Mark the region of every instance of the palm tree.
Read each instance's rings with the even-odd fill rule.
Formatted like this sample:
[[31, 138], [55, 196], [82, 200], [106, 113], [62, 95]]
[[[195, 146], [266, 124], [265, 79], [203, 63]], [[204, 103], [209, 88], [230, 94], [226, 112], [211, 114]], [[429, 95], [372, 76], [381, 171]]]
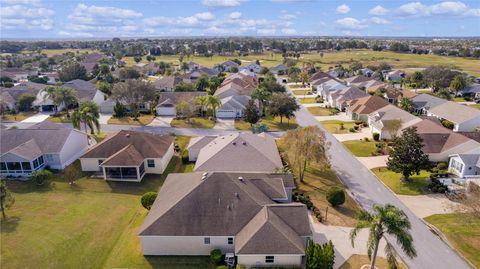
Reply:
[[46, 91], [46, 97], [52, 100], [57, 110], [58, 106], [62, 104], [64, 104], [67, 113], [67, 117], [69, 117], [69, 107], [72, 105], [76, 104], [78, 101], [77, 95], [73, 89], [65, 87], [47, 87], [45, 91]]
[[196, 103], [201, 106], [201, 114], [203, 118], [204, 115], [204, 108], [207, 107], [207, 96], [197, 96], [196, 99]]
[[[410, 221], [403, 211], [390, 204], [386, 204], [385, 206], [377, 205], [373, 206], [373, 214], [363, 210], [359, 214], [357, 218], [357, 222], [350, 234], [351, 243], [354, 248], [354, 241], [360, 229], [367, 228], [369, 229], [369, 235], [367, 243], [368, 255], [371, 260], [371, 264], [370, 269], [374, 269], [380, 241], [386, 233], [396, 238], [397, 242], [408, 257], [412, 258], [416, 256], [416, 251], [413, 245], [413, 239], [409, 231], [411, 227]], [[385, 249], [385, 251], [390, 268], [398, 268], [398, 264], [395, 257], [395, 253], [393, 247], [387, 242]]]
[[206, 103], [207, 107], [212, 109], [213, 117], [214, 119], [216, 116], [216, 112], [215, 112], [217, 107], [221, 105], [221, 101], [219, 97], [218, 96], [208, 95], [206, 97]]
[[83, 121], [85, 131], [87, 132], [87, 126], [90, 128], [92, 136], [95, 132], [95, 127], [98, 133], [100, 131], [99, 116], [99, 108], [97, 104], [92, 101], [87, 101], [81, 104], [80, 108], [72, 113], [72, 123], [74, 128], [81, 129], [80, 125]]

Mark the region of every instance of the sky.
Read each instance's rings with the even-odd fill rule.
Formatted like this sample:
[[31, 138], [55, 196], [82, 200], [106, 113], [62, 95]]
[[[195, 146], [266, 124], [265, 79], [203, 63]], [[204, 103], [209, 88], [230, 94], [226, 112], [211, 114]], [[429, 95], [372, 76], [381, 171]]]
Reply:
[[40, 39], [63, 38], [74, 39], [87, 38], [187, 36], [413, 36], [417, 37], [432, 36], [452, 37], [457, 36], [480, 37], [480, 0], [465, 1], [403, 1], [397, 0], [369, 1], [357, 0], [343, 1], [321, 0], [168, 0], [122, 0], [110, 1], [44, 0], [0, 0], [0, 39]]

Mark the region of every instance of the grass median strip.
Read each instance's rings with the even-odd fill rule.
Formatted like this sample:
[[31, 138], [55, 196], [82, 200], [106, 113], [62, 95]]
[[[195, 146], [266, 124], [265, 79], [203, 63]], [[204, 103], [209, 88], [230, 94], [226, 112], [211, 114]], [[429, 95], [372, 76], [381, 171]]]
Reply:
[[427, 187], [429, 180], [428, 180], [430, 173], [426, 171], [421, 171], [419, 175], [414, 174], [410, 177], [410, 181], [406, 182], [401, 179], [402, 175], [399, 173], [394, 172], [385, 168], [375, 168], [371, 170], [381, 181], [391, 189], [394, 193], [402, 195], [423, 195], [423, 189]]

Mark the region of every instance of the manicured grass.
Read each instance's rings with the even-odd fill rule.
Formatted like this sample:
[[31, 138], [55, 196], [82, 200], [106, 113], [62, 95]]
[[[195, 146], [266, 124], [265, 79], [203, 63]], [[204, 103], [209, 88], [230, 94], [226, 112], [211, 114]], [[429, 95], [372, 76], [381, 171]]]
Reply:
[[188, 120], [184, 119], [174, 119], [170, 122], [171, 127], [178, 128], [207, 128], [209, 129], [214, 127], [215, 126], [215, 122], [208, 119], [209, 118], [197, 117], [193, 117]]
[[48, 121], [56, 123], [70, 123], [72, 122], [70, 118], [69, 119], [65, 113], [60, 113], [62, 114], [54, 115], [53, 115], [47, 118]]
[[145, 114], [141, 114], [136, 120], [132, 117], [128, 117], [118, 118], [112, 117], [108, 120], [107, 124], [129, 125], [147, 125], [152, 122], [155, 117], [154, 115]]
[[[284, 122], [280, 123], [280, 117], [266, 117], [261, 119], [258, 123], [263, 123], [267, 125], [269, 131], [284, 131], [292, 129], [297, 129], [298, 125], [296, 121], [294, 117], [289, 120], [283, 117], [283, 121]], [[235, 128], [238, 130], [251, 130], [251, 127], [250, 123], [245, 122], [245, 121], [241, 119], [239, 120], [235, 120]]]
[[455, 97], [450, 101], [459, 102], [467, 102], [464, 97]]
[[95, 133], [93, 136], [97, 142], [100, 142], [104, 140], [109, 134], [110, 133], [104, 132], [97, 132], [99, 133]]
[[[163, 175], [146, 175], [141, 183], [127, 182], [108, 182], [90, 177], [91, 173], [82, 173], [74, 185], [68, 184], [69, 180], [61, 173], [56, 173], [54, 179], [48, 184], [37, 186], [32, 182], [8, 181], [7, 183], [16, 200], [14, 206], [7, 210], [8, 219], [1, 222], [1, 258], [2, 268], [199, 268], [208, 268], [208, 259], [204, 257], [146, 257], [142, 255], [137, 235], [138, 229], [147, 213], [140, 203], [140, 196], [147, 191], [158, 191], [168, 173], [186, 171], [186, 166], [182, 164], [179, 156], [175, 155], [172, 159]], [[176, 142], [183, 150], [188, 143], [189, 137], [177, 137]], [[79, 169], [79, 161], [74, 166]]]
[[[333, 186], [339, 186], [343, 188], [342, 184], [334, 172], [328, 168], [319, 166], [318, 164], [312, 162], [307, 169], [304, 179], [304, 182], [296, 181], [297, 190], [306, 193], [311, 199], [314, 205], [319, 208], [319, 209], [325, 217], [325, 211], [328, 206], [328, 214], [326, 224], [330, 225], [349, 226], [353, 226], [356, 222], [356, 216], [360, 209], [357, 203], [348, 195], [346, 195], [346, 200], [343, 205], [332, 208], [326, 199], [326, 192]], [[295, 165], [293, 165], [294, 158], [293, 153], [288, 151], [289, 147], [280, 140], [278, 140], [277, 144], [281, 153], [292, 166], [293, 172], [298, 175]]]
[[298, 84], [289, 84], [288, 87], [293, 89], [298, 88], [303, 88], [308, 87], [307, 85], [303, 85], [300, 83]]
[[359, 157], [370, 157], [376, 150], [376, 143], [378, 142], [372, 141], [367, 141], [369, 142], [357, 140], [352, 140], [350, 141], [346, 141], [342, 142], [352, 153], [354, 156]]
[[379, 179], [391, 189], [394, 193], [402, 195], [419, 195], [423, 194], [423, 190], [428, 184], [428, 178], [430, 173], [426, 171], [421, 171], [420, 175], [415, 174], [411, 176], [409, 182], [405, 182], [401, 180], [402, 176], [400, 173], [396, 173], [385, 168], [375, 168], [371, 170]]
[[292, 90], [294, 94], [295, 95], [300, 98], [304, 96], [303, 95], [313, 94], [311, 93], [313, 92], [309, 89], [305, 90]]
[[6, 114], [1, 116], [1, 119], [5, 121], [22, 121], [29, 117], [30, 117], [36, 114], [38, 112], [32, 111], [28, 111], [30, 112], [18, 112], [18, 113], [14, 115], [10, 114]]
[[[372, 263], [371, 262], [367, 255], [360, 255], [354, 254], [347, 259], [344, 264], [339, 267], [339, 269], [360, 269], [363, 265]], [[376, 262], [375, 265], [378, 269], [387, 269], [389, 268], [387, 260], [385, 258], [379, 257], [377, 256]], [[401, 269], [405, 269], [407, 268], [404, 264], [397, 260], [399, 263], [399, 268]]]
[[316, 103], [316, 99], [313, 97], [305, 97], [307, 98], [298, 97], [299, 100], [301, 104], [307, 104]]
[[439, 214], [426, 217], [425, 220], [433, 225], [441, 231], [447, 238], [450, 243], [472, 263], [478, 268], [480, 268], [480, 218], [471, 214], [463, 213], [454, 213], [450, 214]]
[[[349, 129], [354, 127], [354, 122], [348, 122], [337, 120], [326, 120], [328, 121], [323, 121], [319, 122], [327, 129], [327, 131], [333, 134], [341, 134], [350, 133], [349, 130]], [[343, 128], [342, 130], [340, 124], [343, 123]]]
[[480, 104], [476, 104], [472, 105], [469, 105], [472, 107], [478, 109], [480, 109]]
[[307, 107], [307, 108], [312, 115], [317, 116], [329, 116], [334, 115], [334, 111], [338, 111], [337, 110], [321, 107]]
[[[49, 57], [56, 55], [61, 55], [67, 52], [72, 52], [76, 54], [89, 53], [98, 52], [98, 51], [90, 49], [73, 49], [68, 48], [64, 49], [42, 49], [40, 53], [45, 54]], [[22, 53], [31, 53], [31, 51], [22, 51]]]

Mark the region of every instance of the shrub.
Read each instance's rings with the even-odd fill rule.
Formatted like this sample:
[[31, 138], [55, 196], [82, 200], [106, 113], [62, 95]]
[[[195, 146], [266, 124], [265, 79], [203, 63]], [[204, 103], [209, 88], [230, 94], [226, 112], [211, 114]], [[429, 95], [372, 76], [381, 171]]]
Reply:
[[359, 128], [358, 124], [357, 126], [356, 124], [353, 128], [355, 129], [353, 130], [358, 130]]
[[372, 136], [375, 141], [379, 141], [380, 135], [379, 133], [375, 132], [372, 134]]
[[216, 269], [228, 269], [230, 268], [226, 265], [219, 265], [221, 266], [217, 266]]
[[352, 128], [349, 128], [349, 132], [355, 132], [356, 129]]
[[454, 128], [454, 123], [444, 119], [445, 120], [441, 120], [441, 124], [446, 128], [453, 130]]
[[363, 127], [368, 127], [368, 123], [367, 122], [363, 122], [362, 126], [363, 124]]
[[292, 197], [294, 201], [302, 203], [306, 205], [308, 209], [312, 209], [314, 206], [310, 199], [311, 198], [307, 195], [304, 195], [306, 194], [300, 192], [294, 191], [292, 195]]
[[252, 132], [256, 134], [259, 133], [267, 132], [269, 128], [265, 123], [256, 123], [258, 124], [254, 124], [252, 128]]
[[326, 196], [328, 202], [334, 207], [340, 205], [342, 205], [345, 201], [345, 191], [342, 189], [336, 186], [333, 186], [327, 191]]
[[445, 162], [439, 162], [436, 167], [438, 170], [447, 170], [448, 166], [449, 165]]
[[432, 177], [431, 182], [428, 186], [428, 187], [432, 192], [437, 193], [444, 193], [448, 191], [448, 188], [444, 185], [437, 179], [433, 179]]
[[364, 141], [367, 142], [369, 142], [370, 141], [368, 137], [365, 137]]
[[150, 210], [157, 196], [157, 192], [147, 192], [143, 194], [141, 198], [141, 202], [142, 206], [148, 210]]
[[36, 185], [42, 185], [52, 177], [54, 175], [49, 170], [43, 169], [45, 170], [39, 170], [32, 173], [32, 180], [38, 184]]
[[344, 124], [343, 122], [339, 123], [340, 129], [340, 130], [344, 130], [345, 129]]
[[213, 249], [210, 253], [210, 261], [215, 264], [219, 264], [222, 260], [222, 253], [220, 249]]
[[188, 149], [186, 149], [183, 151], [182, 158], [182, 163], [186, 164], [187, 163], [189, 162], [189, 154]]
[[363, 121], [359, 120], [357, 120], [353, 123], [355, 123], [355, 125], [359, 125], [363, 124]]
[[127, 111], [124, 105], [119, 102], [116, 102], [116, 103], [113, 110], [114, 110], [114, 114], [113, 112], [114, 117], [121, 118], [126, 116], [127, 112]]

